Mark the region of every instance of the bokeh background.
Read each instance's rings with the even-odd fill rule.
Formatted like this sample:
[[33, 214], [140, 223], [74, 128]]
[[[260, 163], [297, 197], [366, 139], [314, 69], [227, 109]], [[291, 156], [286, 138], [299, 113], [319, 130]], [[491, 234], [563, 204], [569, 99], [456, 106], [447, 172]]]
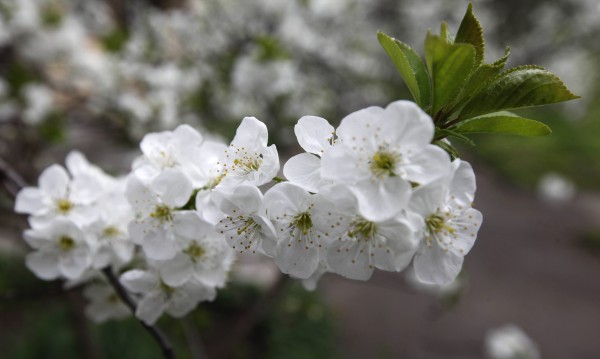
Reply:
[[[491, 329], [510, 323], [519, 326], [536, 344], [543, 358], [600, 358], [600, 110], [600, 3], [596, 0], [474, 0], [475, 11], [485, 29], [487, 62], [496, 60], [508, 44], [513, 52], [508, 65], [538, 64], [559, 75], [581, 100], [519, 112], [549, 124], [555, 133], [543, 138], [480, 135], [476, 147], [458, 144], [464, 157], [473, 164], [478, 180], [477, 207], [484, 213], [484, 223], [458, 282], [448, 288], [425, 288], [415, 285], [409, 274], [377, 273], [366, 283], [325, 275], [315, 292], [308, 292], [293, 281], [282, 281], [273, 265], [256, 258], [242, 258], [215, 302], [205, 303], [181, 322], [165, 318], [158, 323], [173, 336], [180, 358], [198, 358], [203, 351], [216, 358], [485, 358], [485, 340]], [[187, 122], [207, 134], [230, 139], [243, 116], [255, 116], [269, 125], [270, 139], [285, 157], [298, 151], [292, 127], [302, 115], [319, 115], [336, 125], [346, 114], [369, 105], [383, 106], [397, 99], [409, 99], [409, 93], [375, 37], [379, 29], [422, 51], [425, 32], [445, 19], [455, 32], [469, 2], [453, 0], [0, 0], [0, 164], [7, 163], [32, 184], [47, 165], [63, 161], [65, 154], [76, 148], [111, 174], [126, 174], [144, 133], [170, 129]], [[28, 249], [20, 236], [26, 220], [12, 212], [13, 202], [7, 191], [0, 194], [0, 358], [159, 358], [155, 345], [133, 319], [96, 325], [85, 317], [85, 301], [78, 288], [63, 289], [60, 282], [42, 282], [29, 273], [22, 262]]]

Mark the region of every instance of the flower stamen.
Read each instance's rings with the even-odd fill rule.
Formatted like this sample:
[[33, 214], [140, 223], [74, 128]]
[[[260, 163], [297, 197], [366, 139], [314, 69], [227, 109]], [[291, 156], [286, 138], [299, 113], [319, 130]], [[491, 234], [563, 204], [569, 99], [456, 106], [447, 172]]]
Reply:
[[395, 152], [390, 151], [384, 148], [380, 147], [378, 151], [374, 155], [370, 162], [370, 169], [374, 176], [378, 178], [382, 178], [388, 176], [393, 177], [397, 175], [395, 172], [396, 166], [401, 160], [401, 155]]

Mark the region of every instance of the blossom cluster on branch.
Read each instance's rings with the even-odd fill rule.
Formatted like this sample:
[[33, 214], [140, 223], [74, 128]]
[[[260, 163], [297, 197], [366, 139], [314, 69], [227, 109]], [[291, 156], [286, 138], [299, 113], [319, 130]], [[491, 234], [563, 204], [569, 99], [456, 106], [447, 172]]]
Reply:
[[15, 211], [29, 215], [30, 229], [25, 231], [24, 238], [34, 250], [26, 258], [26, 265], [42, 280], [65, 279], [71, 284], [89, 283], [85, 293], [92, 302], [87, 313], [98, 320], [124, 316], [124, 306], [102, 280], [99, 270], [109, 267], [120, 274], [120, 282], [138, 302], [136, 316], [151, 325], [165, 312], [176, 317], [185, 315], [200, 302], [215, 299], [217, 289], [224, 286], [236, 254], [249, 251], [271, 257], [282, 272], [303, 280], [307, 287], [314, 287], [322, 273], [331, 272], [351, 279], [368, 280], [375, 269], [399, 273], [412, 264], [417, 280], [424, 283], [446, 284], [454, 280], [461, 270], [463, 259], [473, 245], [482, 220], [481, 213], [472, 207], [475, 190], [475, 175], [467, 161], [452, 159], [443, 149], [431, 144], [434, 138], [433, 120], [415, 104], [408, 101], [396, 101], [385, 108], [369, 107], [350, 114], [343, 119], [336, 130], [323, 117], [303, 116], [294, 127], [298, 142], [305, 151], [289, 159], [282, 168], [285, 179], [277, 177], [280, 167], [279, 155], [274, 145], [269, 146], [267, 126], [254, 117], [245, 117], [229, 145], [205, 137], [188, 125], [181, 125], [174, 130], [147, 134], [140, 145], [143, 154], [134, 161], [131, 173], [122, 178], [112, 178], [75, 151], [68, 155], [65, 168], [55, 163], [40, 175], [37, 187], [25, 187], [17, 196]]

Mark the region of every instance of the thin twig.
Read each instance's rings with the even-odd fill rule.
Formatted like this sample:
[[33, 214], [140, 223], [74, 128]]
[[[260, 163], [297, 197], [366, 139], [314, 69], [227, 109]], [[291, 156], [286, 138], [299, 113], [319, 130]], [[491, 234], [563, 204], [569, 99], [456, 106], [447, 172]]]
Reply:
[[[169, 339], [166, 336], [160, 329], [152, 325], [149, 325], [139, 320], [138, 321], [155, 340], [160, 347], [162, 351], [164, 358], [169, 359], [174, 359], [175, 357], [174, 351]], [[102, 270], [107, 279], [123, 302], [128, 306], [134, 315], [136, 311], [137, 307], [135, 303], [121, 284], [113, 272], [111, 268], [107, 267]]]
[[27, 182], [5, 161], [0, 157], [0, 180], [2, 183], [3, 187], [12, 198], [16, 198], [17, 193], [23, 188], [27, 186]]

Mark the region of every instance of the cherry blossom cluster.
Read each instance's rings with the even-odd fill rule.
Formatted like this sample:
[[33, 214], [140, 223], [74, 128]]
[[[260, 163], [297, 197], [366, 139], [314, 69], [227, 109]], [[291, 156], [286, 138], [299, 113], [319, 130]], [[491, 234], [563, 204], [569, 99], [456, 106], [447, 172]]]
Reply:
[[276, 176], [280, 170], [279, 156], [275, 145], [268, 145], [268, 128], [254, 117], [244, 117], [230, 145], [207, 138], [188, 125], [181, 125], [174, 130], [147, 134], [140, 144], [142, 155], [134, 161], [131, 173], [123, 178], [111, 178], [75, 151], [66, 158], [66, 169], [55, 164], [42, 173], [37, 187], [24, 188], [18, 195], [15, 210], [29, 215], [30, 229], [25, 232], [25, 239], [34, 250], [26, 259], [27, 266], [42, 280], [62, 278], [74, 283], [90, 282], [85, 292], [91, 303], [89, 314], [100, 321], [128, 313], [113, 291], [100, 279], [99, 270], [108, 267], [121, 273], [120, 282], [137, 301], [137, 317], [151, 325], [164, 312], [177, 317], [187, 314], [200, 302], [215, 299], [217, 289], [224, 286], [237, 253], [250, 252], [271, 257], [282, 272], [303, 280], [307, 287], [314, 287], [322, 273], [331, 272], [351, 279], [368, 280], [375, 269], [400, 272], [412, 264], [417, 281], [429, 284], [447, 284], [453, 281], [461, 270], [463, 258], [472, 247], [482, 220], [480, 212], [473, 208], [475, 177], [470, 164], [458, 159], [452, 161], [447, 153], [431, 143], [434, 136], [433, 120], [413, 102], [397, 101], [384, 108], [369, 107], [350, 114], [335, 129], [323, 117], [303, 116], [294, 128], [300, 146], [306, 151], [289, 159], [282, 168], [285, 179]]

